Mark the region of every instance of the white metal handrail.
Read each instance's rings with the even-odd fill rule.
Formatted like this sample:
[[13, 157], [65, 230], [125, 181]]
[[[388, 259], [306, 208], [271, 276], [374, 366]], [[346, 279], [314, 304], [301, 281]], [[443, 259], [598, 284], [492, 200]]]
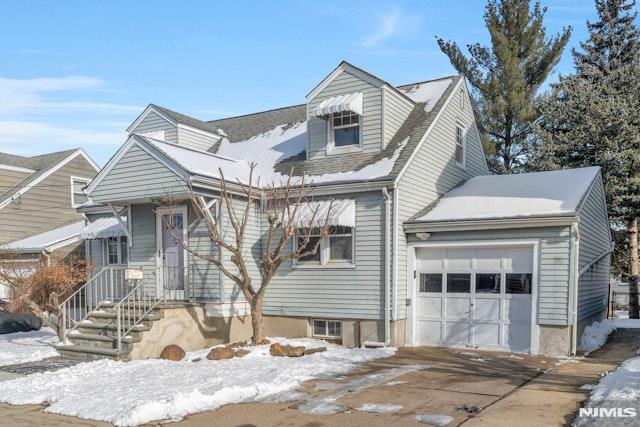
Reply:
[[106, 266], [101, 269], [83, 285], [74, 292], [59, 305], [60, 311], [60, 324], [62, 335], [62, 340], [66, 344], [69, 333], [77, 327], [82, 321], [87, 319], [92, 311], [93, 311], [103, 302], [109, 301], [116, 302], [130, 291], [124, 273], [127, 266]]

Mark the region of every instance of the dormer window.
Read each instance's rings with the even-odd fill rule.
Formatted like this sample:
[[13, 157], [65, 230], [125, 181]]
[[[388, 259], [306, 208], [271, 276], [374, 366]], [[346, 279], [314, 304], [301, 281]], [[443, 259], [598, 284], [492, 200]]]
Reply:
[[360, 146], [360, 117], [358, 114], [348, 111], [332, 114], [331, 121], [331, 135], [333, 148]]

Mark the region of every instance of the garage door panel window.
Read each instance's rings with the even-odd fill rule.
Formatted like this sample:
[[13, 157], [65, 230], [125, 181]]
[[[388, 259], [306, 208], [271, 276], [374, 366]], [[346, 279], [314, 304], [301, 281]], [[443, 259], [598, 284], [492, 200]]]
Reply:
[[420, 292], [424, 292], [441, 293], [442, 291], [442, 274], [420, 274]]
[[447, 276], [447, 293], [470, 293], [471, 283], [471, 275], [467, 273], [448, 273]]
[[531, 290], [532, 274], [528, 273], [506, 273], [506, 281], [505, 285], [507, 294], [531, 294]]
[[497, 273], [476, 273], [475, 278], [475, 293], [492, 293], [499, 294], [501, 291], [501, 274]]

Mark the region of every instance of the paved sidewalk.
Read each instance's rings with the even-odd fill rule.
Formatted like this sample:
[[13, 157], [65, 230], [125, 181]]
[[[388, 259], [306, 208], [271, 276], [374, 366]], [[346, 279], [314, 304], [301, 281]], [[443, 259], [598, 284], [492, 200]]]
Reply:
[[[587, 396], [587, 392], [579, 388], [584, 384], [596, 384], [603, 373], [616, 368], [623, 359], [635, 356], [634, 350], [640, 346], [640, 330], [620, 330], [610, 337], [607, 345], [587, 358], [558, 360], [539, 356], [439, 348], [404, 348], [391, 358], [378, 360], [345, 377], [310, 381], [300, 391], [305, 393], [289, 403], [256, 403], [227, 405], [215, 411], [196, 414], [176, 424], [186, 426], [333, 426], [356, 425], [379, 426], [395, 425], [402, 426], [421, 425], [415, 419], [415, 415], [445, 415], [452, 418], [450, 425], [517, 426], [563, 425], [572, 421], [581, 403]], [[12, 426], [55, 425], [81, 425], [92, 426], [105, 424], [42, 413], [43, 406], [18, 406], [0, 405], [0, 420]], [[307, 404], [319, 401], [333, 402], [343, 407], [345, 412], [325, 415], [304, 413], [301, 409]], [[361, 412], [354, 409], [363, 403], [396, 404], [402, 405], [402, 410], [393, 414], [381, 414]], [[420, 370], [414, 370], [394, 378], [386, 378], [393, 368], [405, 368], [412, 365], [427, 365]]]

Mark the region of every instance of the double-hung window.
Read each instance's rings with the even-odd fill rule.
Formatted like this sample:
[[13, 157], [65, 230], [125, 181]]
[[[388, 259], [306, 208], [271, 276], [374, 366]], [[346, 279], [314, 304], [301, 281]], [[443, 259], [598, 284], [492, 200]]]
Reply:
[[128, 256], [128, 250], [127, 239], [124, 235], [120, 237], [108, 237], [105, 241], [105, 260], [107, 265], [114, 265], [127, 264]]
[[[311, 230], [305, 251], [313, 251], [319, 241], [318, 251], [312, 253], [298, 259], [298, 263], [305, 265], [343, 265], [348, 266], [354, 264], [353, 250], [354, 246], [353, 234], [353, 227], [339, 226], [330, 227], [328, 236], [321, 238], [319, 229]], [[296, 243], [298, 248], [304, 245], [307, 234], [307, 229], [300, 229], [297, 236]]]
[[71, 195], [72, 207], [77, 207], [81, 205], [87, 201], [87, 196], [83, 189], [91, 180], [85, 178], [71, 177]]
[[332, 148], [353, 147], [360, 147], [360, 117], [358, 114], [348, 111], [333, 114], [330, 121], [330, 130], [331, 144]]
[[455, 160], [458, 165], [462, 167], [466, 167], [466, 149], [465, 132], [463, 126], [460, 124], [456, 124], [455, 131]]

